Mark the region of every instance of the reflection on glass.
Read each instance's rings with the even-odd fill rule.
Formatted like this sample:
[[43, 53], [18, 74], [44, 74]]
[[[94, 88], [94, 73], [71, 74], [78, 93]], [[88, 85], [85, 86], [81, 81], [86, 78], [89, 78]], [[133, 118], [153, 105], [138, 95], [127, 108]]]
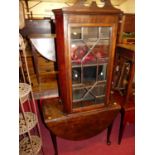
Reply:
[[93, 41], [91, 42], [97, 41], [99, 34], [98, 28], [96, 27], [83, 27], [83, 39], [86, 40]]
[[97, 58], [101, 58], [108, 57], [109, 51], [109, 44], [110, 46], [109, 40], [104, 40], [100, 39], [100, 40], [96, 46], [94, 47], [93, 51], [95, 54]]
[[73, 92], [73, 97], [75, 101], [80, 101], [83, 96], [86, 92], [86, 90], [84, 89], [74, 89]]
[[100, 69], [98, 73], [98, 79], [96, 80], [101, 81], [105, 81], [106, 79], [107, 65], [105, 62], [102, 66], [99, 66]]
[[109, 39], [110, 37], [110, 27], [100, 27], [100, 36], [98, 36], [102, 39]]
[[73, 68], [72, 71], [72, 83], [75, 84], [81, 83], [81, 68]]
[[85, 84], [90, 83], [94, 83], [96, 80], [96, 66], [92, 66], [88, 67], [84, 67], [83, 70], [83, 83], [87, 83]]
[[92, 93], [93, 93], [95, 97], [96, 95], [96, 98], [99, 98], [101, 95], [103, 97], [105, 93], [106, 85], [105, 83], [102, 83], [102, 85], [97, 85], [92, 89]]
[[81, 39], [81, 28], [79, 27], [75, 27], [71, 29], [71, 38], [74, 39]]
[[89, 49], [88, 48], [86, 44], [82, 41], [72, 41], [71, 44], [71, 60], [76, 62], [77, 63], [81, 63], [82, 58], [85, 56]]

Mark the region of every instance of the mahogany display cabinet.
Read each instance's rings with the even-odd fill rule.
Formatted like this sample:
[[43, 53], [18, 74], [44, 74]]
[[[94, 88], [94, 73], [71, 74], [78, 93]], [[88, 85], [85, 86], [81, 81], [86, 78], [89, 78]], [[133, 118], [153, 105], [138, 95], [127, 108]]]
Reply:
[[[104, 0], [104, 7], [98, 7], [94, 1], [87, 7], [83, 5], [84, 1], [77, 1], [73, 6], [60, 9], [53, 10], [56, 22], [55, 28], [56, 28], [56, 48], [58, 71], [59, 99], [50, 99], [43, 101], [43, 115], [46, 125], [51, 132], [53, 142], [57, 142], [54, 136], [58, 136], [66, 139], [75, 140], [80, 140], [92, 137], [109, 127], [107, 143], [110, 143], [109, 137], [111, 130], [111, 124], [121, 108], [118, 103], [110, 101], [110, 95], [115, 49], [116, 40], [118, 23], [119, 23], [122, 12], [121, 10], [114, 8], [109, 0]], [[56, 143], [55, 148], [56, 150]]]

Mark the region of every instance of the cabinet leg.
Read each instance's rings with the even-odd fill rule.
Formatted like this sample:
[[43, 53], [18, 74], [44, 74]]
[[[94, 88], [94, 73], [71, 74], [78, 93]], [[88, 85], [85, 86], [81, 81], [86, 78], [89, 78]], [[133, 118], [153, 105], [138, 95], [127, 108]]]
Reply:
[[121, 113], [121, 119], [119, 132], [118, 143], [119, 144], [120, 144], [123, 136], [123, 134], [126, 124], [124, 121], [124, 113]]
[[57, 145], [56, 134], [55, 136], [52, 132], [51, 134], [50, 132], [52, 140], [55, 153], [55, 155], [58, 155], [58, 150]]
[[114, 123], [111, 123], [108, 128], [107, 133], [107, 144], [110, 145], [111, 144], [110, 137], [113, 124]]

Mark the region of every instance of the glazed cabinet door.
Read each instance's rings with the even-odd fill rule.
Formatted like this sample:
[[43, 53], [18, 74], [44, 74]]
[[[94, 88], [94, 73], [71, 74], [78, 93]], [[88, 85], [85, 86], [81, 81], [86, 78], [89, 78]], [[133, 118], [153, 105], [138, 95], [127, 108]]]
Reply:
[[69, 54], [71, 66], [70, 68], [71, 76], [72, 109], [76, 111], [78, 109], [86, 109], [100, 107], [105, 105], [108, 94], [107, 80], [108, 80], [110, 68], [109, 61], [111, 61], [112, 44], [112, 26], [108, 25], [109, 26], [100, 25], [96, 26], [92, 25], [87, 26], [83, 25], [76, 25], [76, 26], [71, 24], [69, 28]]
[[94, 1], [88, 6], [84, 6], [84, 1], [77, 0], [73, 6], [54, 10], [56, 22], [57, 53], [57, 59], [59, 72], [58, 79], [59, 83], [60, 97], [63, 104], [63, 108], [65, 113], [72, 113], [76, 112], [93, 110], [106, 107], [110, 102], [110, 93], [112, 77], [114, 57], [118, 24], [120, 19], [120, 15], [123, 14], [121, 10], [114, 8], [109, 0], [105, 0], [103, 7], [98, 7]]

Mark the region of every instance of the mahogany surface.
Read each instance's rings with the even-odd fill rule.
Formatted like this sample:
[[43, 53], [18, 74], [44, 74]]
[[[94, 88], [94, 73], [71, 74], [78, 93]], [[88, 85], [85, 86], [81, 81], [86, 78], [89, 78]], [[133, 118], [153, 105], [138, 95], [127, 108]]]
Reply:
[[[70, 30], [71, 26], [77, 27], [86, 26], [90, 27], [94, 26], [101, 27], [107, 26], [111, 27], [111, 39], [110, 46], [109, 59], [107, 71], [107, 84], [105, 96], [105, 104], [109, 104], [109, 99], [111, 86], [113, 67], [115, 48], [116, 43], [117, 29], [120, 18], [120, 14], [122, 14], [122, 11], [113, 7], [110, 2], [111, 1], [107, 0], [105, 2], [105, 6], [102, 8], [97, 7], [96, 3], [94, 2], [88, 7], [84, 7], [86, 6], [82, 5], [82, 1], [77, 1], [76, 4], [70, 7], [63, 8], [61, 9], [57, 9], [53, 10], [53, 11], [55, 15], [56, 25], [56, 35], [57, 59], [59, 75], [58, 74], [59, 91], [60, 97], [63, 102], [63, 111], [67, 113], [71, 113], [75, 111], [72, 107], [72, 95], [73, 97], [72, 90], [72, 74], [71, 72], [72, 68], [71, 63], [70, 42]], [[95, 105], [93, 109], [96, 109]]]
[[34, 19], [25, 19], [25, 26], [24, 28], [20, 30], [20, 32], [22, 35], [22, 36], [26, 37], [32, 34], [52, 34], [50, 33], [54, 34], [55, 32], [55, 26], [53, 20], [49, 19], [51, 18], [41, 19], [36, 19], [32, 18]]
[[76, 113], [68, 114], [62, 112], [63, 106], [62, 108], [62, 103], [59, 103], [59, 98], [54, 98], [56, 99], [47, 99], [43, 101], [43, 103], [42, 108], [44, 121], [47, 127], [53, 134], [62, 138], [73, 140], [80, 140], [84, 139], [89, 138], [96, 135], [101, 132], [110, 125], [120, 110], [120, 105], [116, 104], [113, 104], [105, 105], [105, 107], [101, 109]]
[[122, 43], [123, 41], [123, 34], [126, 33], [134, 33], [135, 31], [135, 14], [128, 13], [124, 13], [123, 17], [122, 15], [122, 21], [119, 23], [118, 30], [119, 28], [118, 32], [118, 36], [117, 41], [118, 43]]
[[135, 32], [135, 14], [130, 14], [128, 13], [127, 15], [127, 13], [123, 16], [125, 16], [124, 26], [124, 30], [122, 31], [127, 32]]

